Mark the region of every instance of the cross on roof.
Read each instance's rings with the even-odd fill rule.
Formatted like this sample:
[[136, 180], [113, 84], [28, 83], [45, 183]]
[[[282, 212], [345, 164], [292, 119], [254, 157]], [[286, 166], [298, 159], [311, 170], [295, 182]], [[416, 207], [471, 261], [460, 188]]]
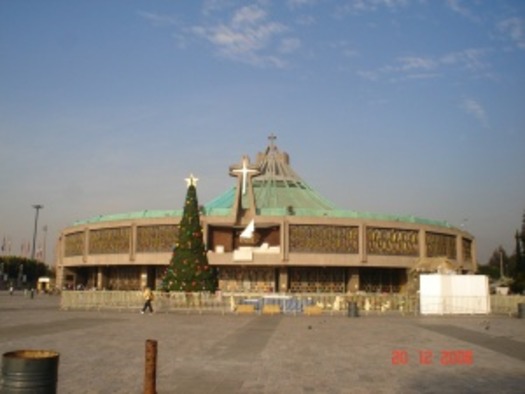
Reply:
[[277, 138], [272, 132], [268, 138], [270, 142], [270, 145], [273, 151], [274, 146], [274, 143]]
[[242, 160], [242, 168], [232, 170], [233, 173], [237, 174], [241, 174], [242, 178], [242, 194], [244, 195], [246, 192], [246, 188], [247, 178], [250, 174], [254, 175], [260, 172], [259, 171], [259, 170], [252, 168], [248, 168], [249, 162], [248, 158], [245, 155]]

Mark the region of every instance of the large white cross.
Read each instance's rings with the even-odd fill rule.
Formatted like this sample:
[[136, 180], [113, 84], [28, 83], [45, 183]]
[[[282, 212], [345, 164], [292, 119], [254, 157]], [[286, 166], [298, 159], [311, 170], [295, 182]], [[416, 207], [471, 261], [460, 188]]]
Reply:
[[246, 192], [246, 188], [247, 178], [250, 173], [258, 173], [259, 171], [255, 169], [252, 169], [248, 168], [248, 161], [246, 157], [243, 157], [242, 168], [240, 169], [235, 169], [231, 171], [234, 173], [238, 173], [242, 174], [242, 193], [244, 196]]

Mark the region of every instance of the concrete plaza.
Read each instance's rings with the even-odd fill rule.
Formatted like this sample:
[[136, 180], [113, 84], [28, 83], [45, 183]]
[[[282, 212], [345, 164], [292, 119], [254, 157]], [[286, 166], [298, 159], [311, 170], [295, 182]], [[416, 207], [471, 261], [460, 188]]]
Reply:
[[161, 313], [141, 315], [138, 304], [136, 312], [93, 312], [60, 311], [58, 296], [38, 295], [33, 299], [20, 293], [11, 296], [3, 290], [0, 294], [0, 350], [2, 354], [9, 351], [28, 349], [54, 350], [60, 353], [58, 393], [141, 393], [144, 385], [145, 343], [148, 338], [158, 341], [157, 393], [287, 393], [525, 393], [525, 320], [505, 316], [403, 317], [396, 315], [350, 317], [342, 316], [281, 316]]

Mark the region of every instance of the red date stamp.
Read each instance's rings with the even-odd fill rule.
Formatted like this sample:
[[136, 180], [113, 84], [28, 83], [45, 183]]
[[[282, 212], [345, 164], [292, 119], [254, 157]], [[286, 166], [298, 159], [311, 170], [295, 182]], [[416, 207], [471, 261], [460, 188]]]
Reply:
[[[442, 350], [437, 352], [427, 349], [421, 349], [416, 352], [413, 359], [420, 365], [431, 365], [438, 364], [444, 366], [473, 365], [474, 361], [473, 351], [468, 349], [464, 349]], [[391, 364], [396, 366], [403, 365], [408, 365], [412, 357], [409, 356], [408, 350], [402, 349], [396, 349], [392, 351], [391, 360]]]

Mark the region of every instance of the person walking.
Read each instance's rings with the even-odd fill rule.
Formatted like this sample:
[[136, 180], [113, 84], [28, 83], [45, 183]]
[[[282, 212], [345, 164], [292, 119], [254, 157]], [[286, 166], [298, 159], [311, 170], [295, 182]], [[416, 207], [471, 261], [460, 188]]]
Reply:
[[145, 302], [141, 312], [143, 315], [145, 312], [148, 308], [150, 313], [153, 313], [152, 302], [154, 299], [154, 295], [150, 288], [146, 287], [143, 293], [143, 296], [145, 300]]

